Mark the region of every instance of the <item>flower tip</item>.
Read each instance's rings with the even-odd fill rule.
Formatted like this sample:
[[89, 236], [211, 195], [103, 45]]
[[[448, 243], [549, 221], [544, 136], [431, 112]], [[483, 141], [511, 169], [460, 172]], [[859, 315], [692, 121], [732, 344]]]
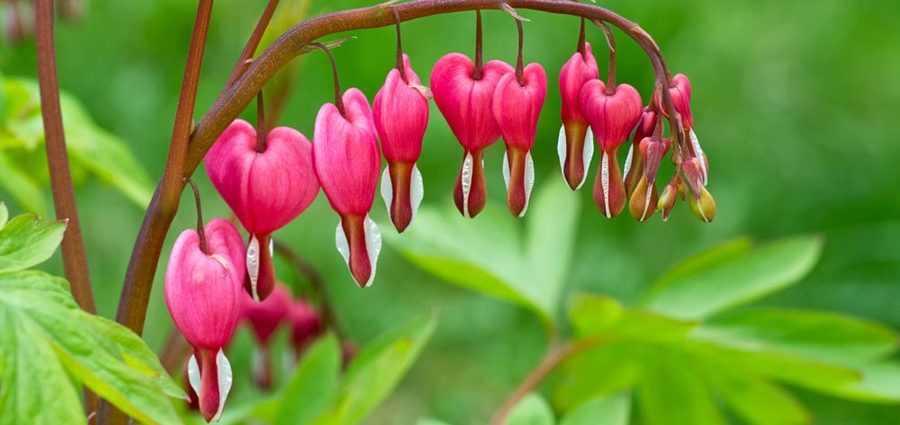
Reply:
[[691, 197], [691, 208], [695, 216], [706, 223], [711, 223], [715, 217], [716, 209], [716, 204], [714, 199], [705, 187], [701, 187], [699, 194]]
[[348, 215], [342, 216], [341, 221], [336, 230], [336, 245], [339, 252], [347, 263], [350, 273], [360, 288], [365, 288], [371, 286], [374, 280], [378, 255], [381, 249], [381, 233], [376, 223], [367, 216]]

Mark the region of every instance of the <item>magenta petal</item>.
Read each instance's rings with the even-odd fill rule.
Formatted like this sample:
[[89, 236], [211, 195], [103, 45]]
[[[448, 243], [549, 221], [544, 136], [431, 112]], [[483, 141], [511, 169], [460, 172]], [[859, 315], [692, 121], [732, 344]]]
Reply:
[[601, 80], [592, 80], [584, 85], [581, 90], [580, 99], [582, 112], [590, 124], [593, 135], [602, 151], [610, 151], [616, 148], [628, 138], [641, 116], [642, 108], [642, 103], [640, 95], [633, 87], [627, 84], [617, 85], [612, 95], [606, 95], [606, 86]]
[[376, 95], [373, 104], [373, 118], [385, 158], [390, 162], [402, 162], [413, 163], [418, 160], [421, 153], [423, 137], [428, 123], [429, 110], [427, 98], [420, 89], [413, 86], [421, 84], [419, 78], [409, 65], [409, 58], [404, 54], [405, 73], [409, 83], [404, 81], [399, 70], [395, 68], [390, 71], [383, 86]]
[[524, 85], [520, 85], [515, 74], [506, 74], [498, 82], [492, 104], [492, 113], [500, 129], [507, 147], [514, 147], [524, 150], [530, 150], [534, 143], [538, 120], [545, 100], [547, 89], [546, 75], [542, 66], [533, 63], [525, 67], [523, 75]]
[[592, 53], [590, 43], [585, 43], [585, 54], [583, 55], [579, 52], [575, 52], [569, 60], [565, 63], [560, 72], [559, 79], [559, 86], [561, 97], [561, 115], [563, 123], [577, 122], [586, 122], [581, 112], [579, 100], [580, 90], [585, 83], [591, 80], [599, 78], [599, 72], [597, 63]]
[[285, 321], [289, 312], [291, 305], [291, 294], [287, 288], [280, 284], [275, 286], [273, 290], [266, 299], [260, 302], [256, 302], [249, 296], [243, 296], [243, 316], [250, 325], [256, 338], [261, 344], [266, 345], [274, 334], [280, 324]]

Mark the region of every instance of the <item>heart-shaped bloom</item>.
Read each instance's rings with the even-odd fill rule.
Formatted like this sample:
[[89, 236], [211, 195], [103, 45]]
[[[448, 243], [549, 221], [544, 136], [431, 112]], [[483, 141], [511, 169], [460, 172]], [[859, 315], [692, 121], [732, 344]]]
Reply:
[[410, 223], [423, 198], [423, 187], [422, 176], [415, 164], [421, 153], [424, 134], [427, 126], [429, 114], [428, 98], [430, 94], [427, 88], [423, 87], [417, 74], [412, 70], [408, 56], [403, 54], [403, 72], [395, 68], [390, 71], [383, 86], [376, 95], [373, 102], [373, 117], [383, 153], [389, 166], [384, 170], [381, 181], [381, 191], [393, 223], [398, 232], [403, 232]]
[[249, 324], [258, 343], [255, 348], [256, 354], [253, 366], [253, 377], [256, 384], [261, 388], [266, 389], [271, 388], [273, 382], [272, 371], [272, 360], [269, 348], [270, 342], [281, 323], [286, 322], [291, 306], [292, 300], [290, 292], [287, 288], [280, 284], [276, 284], [271, 294], [264, 300], [259, 302], [255, 301], [248, 295], [243, 296], [243, 317]]
[[371, 110], [365, 95], [357, 89], [351, 88], [342, 95], [344, 111], [329, 102], [321, 107], [316, 120], [313, 153], [315, 166], [323, 189], [332, 207], [342, 218], [336, 230], [336, 244], [358, 286], [365, 287], [370, 286], [375, 276], [376, 262], [381, 246], [381, 235], [377, 225], [368, 216], [374, 200], [380, 169], [380, 157], [376, 133]]
[[615, 217], [624, 209], [626, 202], [626, 194], [625, 187], [616, 157], [617, 148], [628, 138], [641, 116], [642, 104], [640, 94], [631, 85], [623, 84], [615, 86], [611, 93], [607, 93], [607, 86], [601, 80], [591, 80], [583, 86], [579, 97], [582, 112], [590, 124], [594, 138], [602, 152], [601, 161], [594, 187], [594, 202], [607, 218]]
[[303, 351], [321, 334], [322, 328], [321, 320], [317, 311], [314, 307], [304, 300], [298, 300], [293, 303], [289, 313], [289, 318], [291, 326], [291, 340], [297, 359], [299, 359]]
[[501, 134], [492, 112], [493, 98], [496, 86], [502, 76], [514, 72], [511, 66], [501, 61], [493, 60], [485, 63], [478, 76], [474, 63], [465, 55], [458, 53], [451, 53], [442, 57], [433, 67], [430, 82], [435, 102], [457, 139], [464, 149], [463, 163], [454, 189], [454, 200], [459, 211], [466, 217], [474, 217], [484, 208], [487, 191], [483, 167], [483, 150], [497, 140]]
[[[694, 156], [700, 160], [700, 168], [703, 185], [707, 185], [708, 181], [708, 160], [701, 146], [694, 127], [694, 121], [691, 107], [692, 87], [690, 81], [686, 75], [682, 74], [676, 74], [672, 79], [672, 83], [669, 90], [673, 105], [675, 109], [681, 117], [686, 136], [691, 143], [691, 150]], [[654, 94], [654, 102], [658, 105], [662, 105], [662, 100], [658, 89]], [[665, 107], [660, 106], [660, 110], [668, 117]]]
[[319, 188], [318, 180], [312, 164], [312, 148], [307, 138], [296, 130], [285, 127], [275, 128], [268, 132], [264, 151], [258, 151], [256, 130], [248, 123], [237, 119], [227, 128], [210, 149], [205, 158], [205, 164], [210, 180], [251, 236], [246, 258], [247, 272], [246, 289], [255, 300], [265, 299], [274, 287], [274, 270], [268, 250], [271, 233], [289, 223], [307, 208], [314, 200]]
[[542, 66], [532, 62], [524, 68], [520, 82], [515, 73], [507, 73], [498, 81], [493, 99], [492, 110], [496, 121], [501, 131], [506, 147], [506, 152], [503, 165], [503, 173], [507, 188], [508, 196], [507, 202], [510, 211], [516, 216], [523, 217], [527, 209], [534, 181], [534, 166], [530, 151], [535, 141], [538, 119], [546, 97], [547, 87], [546, 75]]
[[562, 106], [561, 110], [562, 126], [560, 130], [557, 148], [563, 175], [570, 187], [575, 190], [581, 187], [584, 183], [593, 153], [593, 137], [588, 123], [581, 111], [579, 96], [582, 86], [589, 81], [599, 78], [599, 71], [597, 63], [592, 53], [590, 43], [585, 42], [584, 53], [575, 52], [562, 68], [559, 77], [559, 85]]
[[206, 240], [202, 242], [196, 230], [186, 230], [177, 239], [171, 253], [165, 277], [165, 299], [175, 325], [194, 349], [194, 354], [189, 362], [189, 382], [199, 397], [200, 410], [207, 421], [215, 420], [220, 416], [231, 385], [232, 375], [230, 365], [222, 350], [231, 338], [240, 317], [241, 309], [241, 286], [243, 278], [243, 268], [231, 259], [243, 250], [241, 238], [236, 228], [228, 221], [217, 219], [205, 227]]

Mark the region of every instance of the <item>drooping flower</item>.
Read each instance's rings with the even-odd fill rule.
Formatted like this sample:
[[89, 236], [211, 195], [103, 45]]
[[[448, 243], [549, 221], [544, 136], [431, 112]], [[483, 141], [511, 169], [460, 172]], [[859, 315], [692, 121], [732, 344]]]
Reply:
[[336, 244], [359, 287], [366, 287], [372, 284], [375, 275], [377, 258], [381, 248], [381, 236], [379, 228], [369, 216], [378, 182], [380, 163], [380, 157], [376, 133], [371, 110], [365, 95], [357, 89], [351, 88], [342, 95], [342, 110], [332, 103], [327, 103], [320, 108], [316, 121], [313, 151], [315, 167], [323, 189], [332, 207], [342, 218], [336, 230]]
[[681, 169], [691, 193], [688, 198], [692, 211], [696, 217], [707, 223], [711, 222], [714, 218], [716, 210], [716, 205], [713, 198], [704, 185], [702, 161], [694, 156], [693, 158], [685, 158], [682, 162]]
[[410, 65], [408, 56], [403, 54], [403, 71], [395, 68], [390, 71], [383, 86], [376, 95], [373, 102], [373, 116], [384, 156], [388, 164], [381, 177], [381, 191], [393, 223], [398, 232], [403, 232], [410, 223], [423, 198], [423, 183], [421, 173], [415, 164], [421, 153], [424, 134], [427, 126], [429, 114], [428, 99], [430, 91], [421, 85], [421, 81]]
[[603, 153], [595, 182], [593, 195], [595, 203], [608, 219], [617, 215], [624, 209], [626, 202], [626, 191], [616, 156], [617, 149], [628, 137], [640, 118], [642, 109], [640, 94], [629, 84], [620, 84], [608, 91], [605, 82], [598, 80], [591, 80], [582, 87], [580, 97], [582, 112], [590, 124], [594, 138]]
[[194, 354], [189, 361], [188, 375], [191, 386], [198, 395], [200, 411], [207, 421], [216, 420], [221, 415], [232, 381], [231, 367], [222, 349], [229, 342], [240, 317], [241, 309], [243, 266], [234, 263], [232, 256], [243, 251], [243, 244], [237, 229], [228, 221], [216, 218], [205, 227], [205, 241], [195, 230], [185, 230], [176, 241], [171, 253], [165, 277], [165, 299], [175, 325], [194, 349]]
[[501, 61], [491, 60], [480, 69], [465, 55], [458, 53], [451, 53], [444, 56], [433, 66], [430, 82], [435, 102], [457, 139], [464, 149], [463, 161], [454, 191], [454, 200], [459, 211], [466, 217], [474, 217], [483, 209], [486, 202], [487, 191], [483, 167], [483, 150], [497, 140], [501, 134], [492, 112], [492, 103], [496, 86], [502, 76], [514, 72], [511, 66]]
[[322, 324], [317, 310], [305, 300], [298, 300], [293, 303], [289, 313], [289, 319], [291, 326], [291, 340], [297, 360], [299, 359], [304, 350], [322, 333]]
[[274, 270], [271, 257], [271, 233], [289, 223], [307, 208], [314, 200], [319, 188], [318, 180], [312, 164], [312, 147], [307, 138], [296, 130], [285, 127], [275, 128], [268, 132], [265, 143], [258, 143], [256, 130], [247, 122], [237, 119], [227, 128], [210, 149], [205, 158], [205, 164], [210, 180], [249, 233], [250, 237], [245, 261], [247, 270], [246, 289], [255, 300], [262, 300], [271, 292], [275, 282]]
[[641, 117], [634, 131], [632, 142], [629, 148], [624, 167], [623, 174], [625, 178], [626, 193], [630, 196], [643, 173], [643, 164], [641, 155], [635, 153], [644, 138], [652, 136], [660, 118], [658, 114], [653, 107], [645, 107], [641, 113]]
[[593, 136], [588, 123], [581, 111], [579, 96], [582, 86], [589, 81], [599, 78], [599, 71], [597, 63], [592, 53], [590, 43], [585, 42], [584, 47], [584, 52], [575, 52], [569, 60], [565, 63], [560, 72], [559, 85], [562, 106], [561, 110], [562, 126], [560, 130], [557, 148], [563, 175], [570, 187], [575, 190], [581, 187], [584, 183], [593, 153]]
[[[702, 180], [704, 186], [708, 184], [708, 160], [701, 146], [694, 127], [694, 121], [691, 106], [692, 88], [689, 78], [683, 74], [676, 74], [672, 79], [672, 83], [669, 89], [669, 93], [672, 100], [672, 105], [681, 117], [683, 128], [685, 132], [685, 136], [690, 142], [690, 147], [692, 156], [698, 158]], [[654, 93], [654, 101], [665, 116], [669, 116], [663, 104], [659, 90]]]
[[269, 389], [272, 385], [272, 362], [271, 353], [269, 349], [271, 340], [281, 323], [286, 322], [291, 306], [292, 300], [290, 292], [286, 287], [277, 283], [272, 292], [264, 301], [257, 302], [248, 296], [244, 296], [243, 317], [249, 324], [258, 343], [256, 347], [256, 360], [253, 366], [253, 379], [260, 388]]
[[669, 150], [670, 143], [669, 139], [663, 139], [653, 136], [642, 138], [638, 148], [638, 156], [642, 165], [642, 170], [639, 178], [631, 194], [629, 205], [631, 214], [639, 221], [644, 222], [651, 216], [657, 208], [658, 202], [658, 194], [656, 184], [656, 175], [663, 158]]
[[534, 181], [534, 168], [531, 152], [536, 137], [537, 123], [546, 96], [547, 86], [546, 75], [542, 66], [532, 62], [523, 69], [521, 81], [514, 72], [503, 75], [497, 84], [493, 98], [492, 109], [496, 121], [501, 131], [506, 147], [506, 153], [504, 157], [503, 172], [507, 187], [508, 196], [507, 201], [509, 209], [515, 216], [523, 216], [527, 209]]

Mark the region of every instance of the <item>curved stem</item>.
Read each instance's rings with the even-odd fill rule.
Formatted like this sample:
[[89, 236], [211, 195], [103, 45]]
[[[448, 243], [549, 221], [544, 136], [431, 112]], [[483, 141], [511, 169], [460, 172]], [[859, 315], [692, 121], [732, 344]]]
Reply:
[[285, 258], [288, 262], [292, 264], [297, 272], [305, 276], [309, 281], [313, 290], [317, 296], [322, 310], [324, 327], [332, 329], [340, 341], [345, 340], [345, 336], [337, 319], [336, 311], [332, 304], [326, 289], [326, 286], [321, 276], [313, 265], [307, 261], [287, 245], [282, 242], [276, 240], [274, 243], [275, 252]]
[[601, 21], [596, 21], [597, 25], [603, 30], [609, 51], [608, 71], [608, 75], [606, 87], [606, 94], [611, 95], [615, 93], [616, 79], [616, 55], [617, 55], [615, 39], [613, 34], [608, 25]]
[[323, 51], [327, 56], [331, 64], [333, 77], [334, 89], [335, 104], [341, 115], [345, 117], [345, 111], [342, 98], [342, 92], [339, 79], [339, 75], [337, 65], [334, 56], [328, 47], [322, 43], [318, 42], [313, 42], [309, 44]]
[[187, 177], [185, 180], [190, 186], [194, 196], [197, 215], [197, 231], [199, 238], [199, 245], [200, 249], [204, 254], [209, 255], [209, 252], [207, 248], [207, 241], [204, 228], [204, 222], [202, 214], [202, 205], [200, 192], [198, 187], [192, 178]]
[[394, 15], [396, 31], [396, 68], [400, 73], [402, 79], [405, 83], [409, 83], [405, 72], [405, 67], [403, 61], [403, 50], [402, 45], [401, 26], [401, 22], [399, 14], [396, 9], [392, 8], [393, 15]]
[[[148, 209], [130, 261], [117, 316], [119, 321], [138, 333], [142, 332], [149, 295], [162, 246], [178, 206], [177, 200], [162, 193], [174, 190], [169, 187], [174, 179], [176, 188], [182, 178], [192, 174], [216, 138], [243, 110], [272, 76], [314, 40], [334, 33], [369, 28], [381, 27], [395, 24], [393, 13], [386, 6], [377, 6], [337, 12], [304, 21], [288, 30], [258, 57], [235, 83], [224, 90], [210, 109], [199, 122], [191, 136], [190, 149], [184, 163], [167, 163], [166, 176], [160, 184]], [[553, 0], [509, 0], [505, 3], [513, 7], [576, 16], [604, 21], [616, 26], [639, 44], [648, 56], [661, 86], [662, 104], [669, 113], [670, 122], [677, 128], [678, 117], [669, 94], [670, 74], [656, 43], [641, 27], [621, 16], [599, 6]], [[471, 10], [496, 9], [500, 7], [496, 0], [421, 0], [393, 6], [403, 22], [433, 15]], [[682, 143], [682, 134], [675, 132], [676, 143]]]
[[269, 1], [250, 37], [245, 45], [233, 70], [227, 81], [226, 86], [231, 86], [243, 73], [249, 65], [251, 59], [258, 48], [262, 38], [270, 22], [279, 3], [279, 0], [269, 0]]
[[580, 20], [580, 25], [579, 36], [577, 44], [577, 52], [584, 56], [586, 49], [586, 39], [585, 22], [585, 18], [581, 17]]

